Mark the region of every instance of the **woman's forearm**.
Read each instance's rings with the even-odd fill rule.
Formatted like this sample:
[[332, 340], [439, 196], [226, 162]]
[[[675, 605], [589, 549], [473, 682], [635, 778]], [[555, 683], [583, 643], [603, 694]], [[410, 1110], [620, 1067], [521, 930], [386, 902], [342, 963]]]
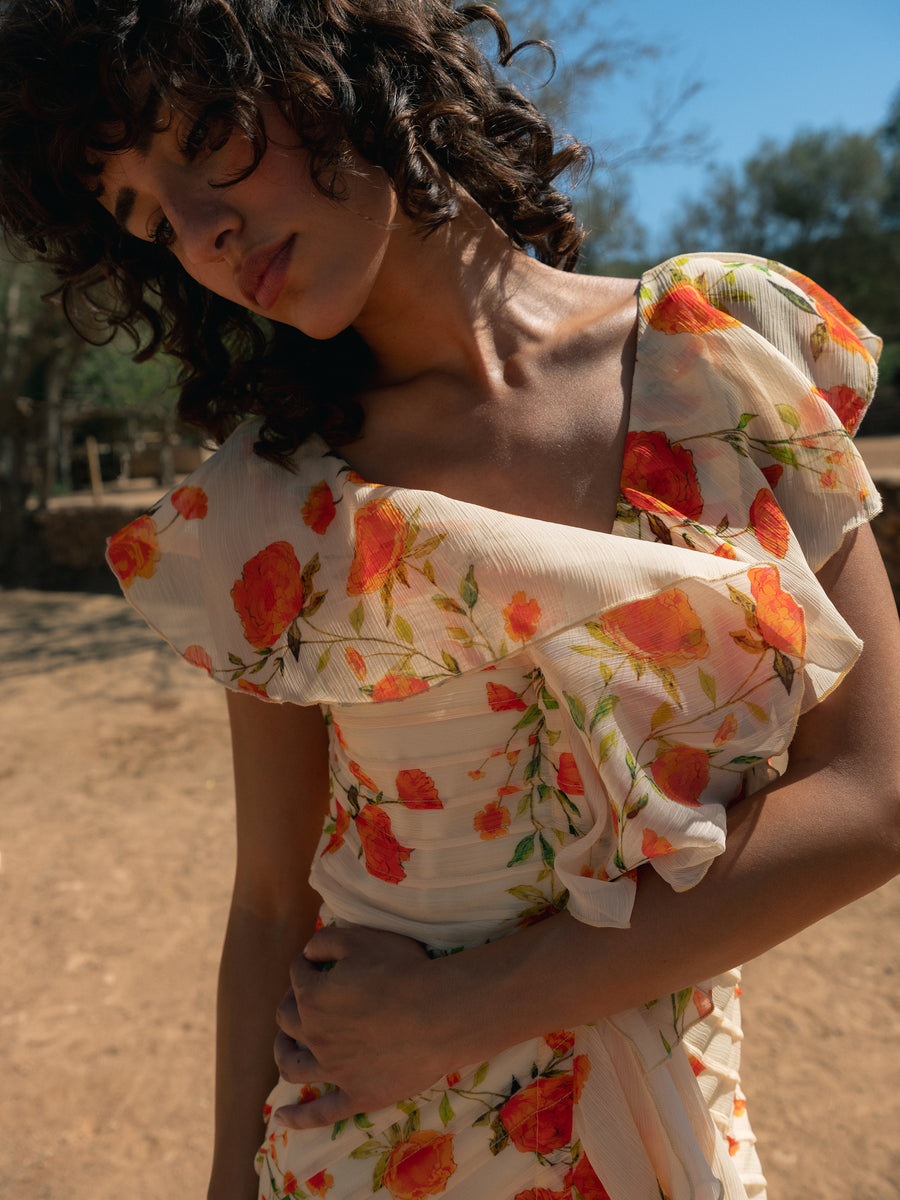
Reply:
[[900, 868], [897, 781], [871, 770], [868, 788], [854, 772], [835, 767], [806, 775], [796, 771], [731, 811], [726, 849], [699, 885], [678, 895], [648, 866], [641, 869], [630, 929], [589, 928], [565, 912], [497, 942], [435, 962], [434, 991], [447, 997], [445, 1011], [459, 1014], [458, 1024], [445, 1034], [462, 1064], [480, 1060], [510, 1044], [557, 1029], [593, 1021], [700, 981], [754, 957], [890, 879]]
[[302, 925], [293, 921], [279, 925], [234, 904], [229, 917], [219, 975], [216, 1053], [215, 1134], [213, 1163], [208, 1194], [210, 1200], [255, 1200], [259, 1186], [253, 1162], [265, 1131], [262, 1118], [265, 1099], [278, 1077], [271, 1050], [276, 1031], [274, 1014], [288, 984], [288, 964], [312, 929], [312, 916]]

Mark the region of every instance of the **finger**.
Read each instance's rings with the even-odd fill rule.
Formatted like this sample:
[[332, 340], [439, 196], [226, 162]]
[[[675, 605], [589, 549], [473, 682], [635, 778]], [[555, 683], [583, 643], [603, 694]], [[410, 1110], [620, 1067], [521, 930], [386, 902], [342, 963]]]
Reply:
[[292, 1038], [302, 1041], [302, 1023], [294, 992], [291, 990], [286, 993], [282, 999], [275, 1014], [276, 1023], [281, 1030]]
[[349, 955], [356, 941], [355, 930], [341, 928], [332, 925], [324, 927], [313, 935], [303, 949], [302, 953], [305, 959], [314, 963], [335, 962]]
[[311, 1051], [286, 1033], [279, 1031], [275, 1039], [273, 1050], [275, 1061], [282, 1078], [291, 1083], [306, 1083], [315, 1081], [321, 1076], [321, 1068]]
[[354, 1116], [357, 1110], [353, 1103], [342, 1090], [335, 1089], [314, 1100], [298, 1105], [282, 1106], [271, 1115], [273, 1120], [292, 1129], [299, 1130], [331, 1125]]

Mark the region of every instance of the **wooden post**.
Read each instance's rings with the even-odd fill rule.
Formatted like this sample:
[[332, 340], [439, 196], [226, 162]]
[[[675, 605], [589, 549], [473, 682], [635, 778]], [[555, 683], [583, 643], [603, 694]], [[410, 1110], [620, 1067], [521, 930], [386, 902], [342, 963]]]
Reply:
[[103, 488], [100, 465], [100, 460], [97, 440], [94, 436], [90, 435], [85, 438], [85, 442], [91, 485], [91, 489], [94, 499], [99, 499], [103, 494]]

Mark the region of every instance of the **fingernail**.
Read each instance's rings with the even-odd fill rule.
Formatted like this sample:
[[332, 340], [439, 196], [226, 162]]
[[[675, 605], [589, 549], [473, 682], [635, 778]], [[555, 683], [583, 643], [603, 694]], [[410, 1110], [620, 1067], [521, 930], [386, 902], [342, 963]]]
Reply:
[[286, 1124], [284, 1110], [279, 1109], [272, 1112], [272, 1120], [281, 1124]]

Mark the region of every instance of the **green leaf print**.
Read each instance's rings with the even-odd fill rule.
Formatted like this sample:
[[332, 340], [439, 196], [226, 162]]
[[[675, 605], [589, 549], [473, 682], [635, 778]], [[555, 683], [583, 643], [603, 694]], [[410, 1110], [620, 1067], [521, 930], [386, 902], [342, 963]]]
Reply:
[[444, 1126], [445, 1126], [454, 1118], [455, 1114], [449, 1099], [449, 1093], [444, 1092], [439, 1107], [439, 1115]]
[[507, 867], [511, 867], [528, 860], [533, 856], [535, 849], [535, 843], [536, 833], [531, 833], [522, 838], [516, 847], [513, 855], [507, 863]]
[[798, 466], [796, 455], [792, 448], [783, 444], [767, 442], [765, 445], [766, 450], [770, 456], [777, 462], [794, 467]]
[[585, 729], [585, 721], [586, 717], [584, 705], [580, 698], [571, 695], [564, 691], [563, 696], [567, 703], [571, 717], [577, 728], [583, 732]]
[[474, 577], [474, 564], [472, 564], [460, 584], [460, 595], [466, 607], [470, 610], [474, 607], [478, 600], [479, 592], [478, 586]]
[[754, 413], [744, 412], [740, 416], [736, 429], [740, 431], [746, 428], [750, 421], [754, 419], [758, 414]]
[[601, 697], [596, 706], [590, 724], [590, 732], [593, 732], [597, 725], [606, 717], [612, 713], [619, 702], [619, 697], [615, 695], [611, 696]]
[[365, 611], [361, 600], [351, 612], [349, 618], [352, 627], [357, 635], [360, 633], [365, 619]]
[[819, 315], [817, 309], [807, 297], [787, 286], [782, 286], [770, 277], [768, 281], [773, 287], [793, 305], [805, 312], [814, 315]]
[[539, 836], [541, 851], [541, 856], [542, 860], [548, 868], [553, 869], [555, 858], [555, 851], [552, 845], [548, 841], [542, 832]]
[[794, 408], [787, 404], [776, 404], [776, 410], [784, 423], [796, 430], [800, 428], [800, 420], [799, 416]]
[[403, 640], [410, 644], [414, 643], [414, 635], [411, 627], [407, 621], [401, 616], [397, 615], [394, 620], [394, 629], [397, 635]]

